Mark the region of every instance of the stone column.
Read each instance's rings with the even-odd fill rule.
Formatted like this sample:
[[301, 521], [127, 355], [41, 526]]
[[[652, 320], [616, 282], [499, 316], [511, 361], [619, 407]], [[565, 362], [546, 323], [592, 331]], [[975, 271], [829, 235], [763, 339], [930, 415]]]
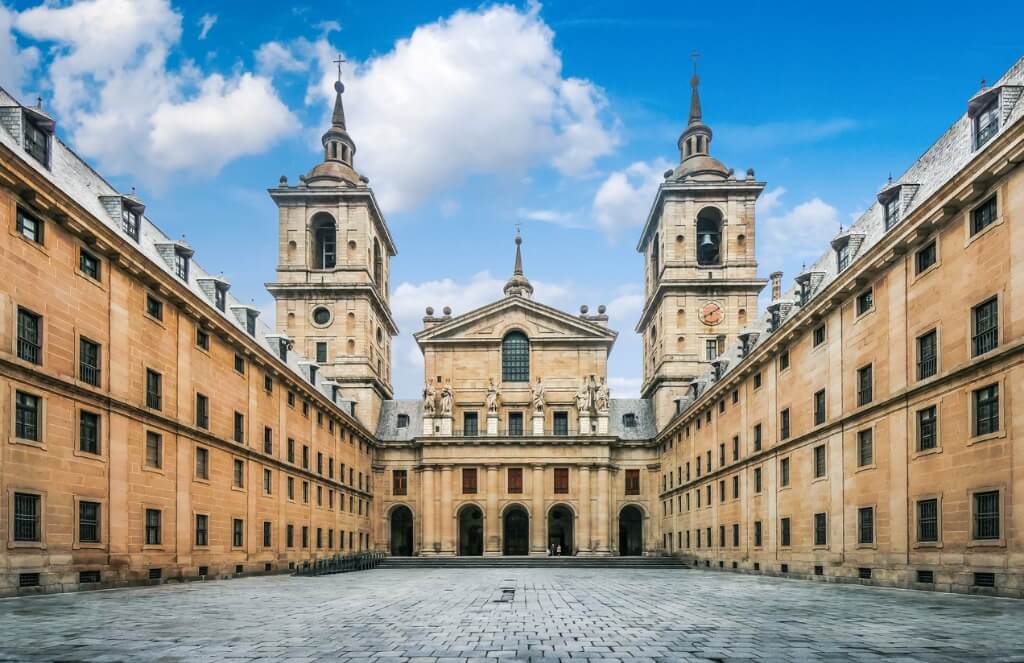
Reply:
[[499, 468], [496, 464], [486, 466], [487, 474], [486, 512], [485, 517], [486, 525], [485, 556], [497, 556], [501, 554], [500, 531], [500, 517], [498, 505], [498, 476]]
[[423, 465], [420, 472], [421, 482], [420, 496], [422, 523], [420, 554], [431, 555], [435, 554], [437, 547], [435, 505], [435, 475], [433, 466]]
[[593, 548], [591, 533], [591, 526], [590, 465], [581, 465], [578, 470], [579, 478], [579, 503], [578, 507], [579, 513], [579, 518], [577, 536], [577, 544], [580, 555], [592, 554]]
[[596, 543], [594, 553], [600, 555], [610, 555], [608, 535], [609, 537], [609, 469], [606, 464], [598, 465], [597, 498], [597, 530]]
[[533, 466], [532, 509], [530, 526], [531, 532], [531, 555], [546, 555], [546, 543], [545, 539], [546, 527], [546, 515], [544, 511], [544, 464], [537, 464]]
[[440, 490], [440, 511], [439, 515], [440, 525], [440, 555], [455, 555], [453, 527], [454, 522], [452, 511], [452, 465], [442, 465], [440, 469], [440, 479], [441, 483]]

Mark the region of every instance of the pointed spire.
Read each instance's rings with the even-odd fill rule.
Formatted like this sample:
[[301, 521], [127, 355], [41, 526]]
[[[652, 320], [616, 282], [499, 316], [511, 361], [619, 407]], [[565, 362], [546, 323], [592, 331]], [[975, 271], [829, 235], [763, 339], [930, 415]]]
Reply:
[[699, 93], [699, 86], [700, 80], [697, 71], [697, 60], [700, 54], [695, 50], [691, 55], [693, 62], [693, 74], [690, 80], [691, 90], [691, 99], [688, 125], [700, 124], [702, 120], [702, 114]]
[[522, 238], [517, 224], [517, 230], [515, 239], [516, 251], [513, 276], [507, 282], [504, 288], [504, 292], [506, 296], [523, 296], [528, 298], [532, 296], [533, 292], [533, 288], [529, 281], [525, 276], [523, 270], [521, 246], [522, 244]]
[[344, 89], [344, 85], [339, 79], [334, 86], [336, 93], [336, 98], [332, 118], [332, 125], [344, 131], [346, 130], [346, 124], [342, 96]]

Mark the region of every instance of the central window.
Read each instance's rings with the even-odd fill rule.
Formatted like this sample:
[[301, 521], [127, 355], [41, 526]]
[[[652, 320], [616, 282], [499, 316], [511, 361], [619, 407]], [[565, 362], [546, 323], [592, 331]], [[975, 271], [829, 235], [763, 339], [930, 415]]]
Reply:
[[714, 208], [704, 208], [698, 215], [696, 227], [697, 233], [697, 261], [699, 265], [717, 265], [721, 263], [721, 225], [722, 217], [720, 212]]
[[336, 247], [336, 225], [333, 219], [327, 213], [320, 213], [315, 216], [311, 226], [313, 238], [313, 251], [312, 260], [314, 269], [333, 269], [336, 265], [337, 252]]
[[523, 332], [514, 331], [506, 335], [502, 342], [502, 380], [506, 382], [528, 382], [530, 377], [529, 364], [530, 359], [529, 352], [529, 341]]

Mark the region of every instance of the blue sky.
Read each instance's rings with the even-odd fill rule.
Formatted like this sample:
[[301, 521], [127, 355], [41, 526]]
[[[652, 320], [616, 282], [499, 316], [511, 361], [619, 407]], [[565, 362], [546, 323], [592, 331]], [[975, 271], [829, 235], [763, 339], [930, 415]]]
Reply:
[[408, 2], [257, 3], [108, 0], [50, 3], [0, 1], [0, 84], [29, 101], [39, 94], [58, 119], [58, 133], [119, 188], [136, 187], [151, 217], [168, 235], [185, 235], [206, 269], [223, 270], [237, 294], [271, 311], [263, 283], [274, 279], [277, 211], [265, 191], [284, 173], [293, 181], [318, 161], [318, 137], [327, 125], [336, 53], [344, 53], [349, 129], [357, 145], [356, 168], [371, 179], [400, 250], [392, 271], [393, 306], [402, 332], [394, 348], [397, 395], [414, 396], [423, 377], [412, 335], [427, 304], [462, 312], [498, 297], [512, 266], [514, 224], [523, 224], [526, 273], [538, 286], [537, 298], [566, 310], [606, 303], [619, 336], [608, 370], [616, 396], [636, 395], [641, 371], [639, 343], [632, 330], [639, 312], [642, 263], [634, 247], [661, 171], [679, 161], [675, 143], [688, 111], [690, 51], [699, 49], [704, 116], [715, 132], [712, 153], [740, 173], [751, 167], [768, 183], [759, 212], [758, 256], [762, 275], [781, 268], [788, 278], [823, 251], [830, 237], [870, 204], [889, 173], [899, 174], [960, 115], [983, 78], [993, 81], [1021, 55], [1024, 3], [869, 3], [709, 3], [698, 5], [605, 2], [493, 5]]

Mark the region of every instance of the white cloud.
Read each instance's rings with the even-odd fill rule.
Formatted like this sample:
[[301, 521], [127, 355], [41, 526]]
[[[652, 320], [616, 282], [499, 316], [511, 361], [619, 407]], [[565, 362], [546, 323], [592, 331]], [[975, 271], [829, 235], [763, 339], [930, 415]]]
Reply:
[[781, 197], [787, 190], [783, 187], [779, 186], [762, 194], [758, 199], [756, 203], [756, 213], [759, 215], [769, 214], [778, 208], [781, 204]]
[[[839, 211], [816, 196], [778, 214], [759, 217], [757, 223], [758, 259], [762, 273], [780, 270], [790, 276], [795, 276], [804, 264], [813, 264], [829, 247], [829, 243], [839, 230]], [[781, 205], [777, 197], [776, 202]]]
[[270, 75], [280, 72], [299, 72], [307, 70], [309, 65], [297, 57], [289, 47], [275, 41], [262, 44], [255, 54], [257, 69], [261, 74]]
[[859, 125], [856, 121], [848, 118], [836, 118], [828, 120], [803, 120], [788, 122], [771, 122], [754, 125], [724, 124], [716, 128], [716, 136], [721, 136], [720, 142], [726, 146], [741, 146], [747, 150], [765, 149], [779, 146], [812, 143], [828, 139], [857, 129]]
[[[523, 11], [501, 4], [476, 11], [459, 11], [447, 18], [418, 27], [409, 38], [398, 41], [392, 50], [357, 67], [354, 74], [346, 77], [346, 106], [349, 128], [359, 148], [356, 168], [370, 176], [382, 204], [390, 210], [406, 209], [474, 174], [511, 176], [538, 165], [549, 165], [565, 176], [590, 175], [596, 159], [611, 152], [619, 141], [616, 121], [609, 117], [604, 92], [590, 81], [562, 77], [562, 60], [553, 45], [553, 31], [540, 19], [536, 5]], [[325, 112], [334, 97], [335, 66], [331, 62], [336, 52], [323, 38], [314, 44], [319, 75], [307, 97], [324, 101]], [[309, 45], [298, 42], [295, 47], [299, 52]]]
[[14, 17], [12, 12], [0, 4], [0, 87], [3, 87], [20, 100], [25, 93], [22, 86], [28, 79], [31, 71], [37, 66], [39, 59], [39, 50], [33, 47], [21, 49], [18, 44], [11, 30]]
[[613, 398], [620, 398], [627, 399], [640, 397], [640, 388], [642, 384], [642, 378], [637, 377], [609, 376], [608, 381], [609, 388]]
[[535, 209], [535, 210], [520, 208], [517, 212], [518, 217], [524, 219], [557, 225], [570, 228], [581, 227], [575, 213], [548, 209]]
[[637, 161], [625, 169], [611, 173], [598, 188], [593, 201], [593, 211], [595, 222], [613, 240], [625, 229], [641, 226], [645, 220], [659, 185], [663, 180], [663, 172], [671, 166], [668, 161], [660, 158], [651, 163]]
[[205, 40], [211, 30], [217, 22], [218, 15], [205, 14], [199, 19], [200, 33], [197, 39], [201, 40]]
[[168, 66], [168, 57], [181, 40], [181, 17], [166, 0], [84, 0], [67, 6], [43, 5], [20, 13], [15, 20], [16, 30], [33, 39], [52, 44], [53, 58], [47, 74], [56, 113], [79, 152], [98, 161], [101, 169], [114, 174], [132, 173], [157, 185], [174, 171], [196, 171], [212, 174], [233, 159], [264, 150], [298, 124], [266, 79], [241, 72], [227, 78], [215, 73], [206, 75], [189, 60], [174, 69]]

